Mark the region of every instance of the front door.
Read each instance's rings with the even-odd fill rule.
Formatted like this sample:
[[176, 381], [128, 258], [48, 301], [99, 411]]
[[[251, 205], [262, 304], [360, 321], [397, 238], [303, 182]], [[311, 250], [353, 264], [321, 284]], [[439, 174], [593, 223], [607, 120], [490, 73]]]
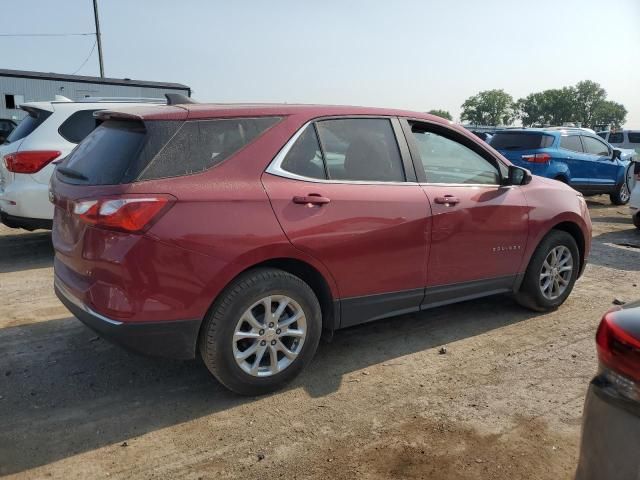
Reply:
[[462, 134], [443, 126], [417, 122], [405, 123], [414, 156], [419, 158], [415, 163], [424, 190], [429, 198], [432, 208], [431, 244], [427, 269], [427, 292], [426, 304], [512, 288], [516, 275], [520, 272], [528, 234], [528, 207], [519, 186], [501, 186], [501, 167], [496, 159]]
[[427, 241], [430, 225], [430, 208], [425, 193], [416, 182], [407, 183], [403, 161], [390, 119], [363, 119], [336, 119], [320, 121], [309, 125], [292, 142], [290, 149], [285, 148], [263, 176], [262, 180], [277, 217], [285, 233], [294, 246], [310, 254], [323, 263], [334, 277], [341, 299], [342, 327], [418, 309], [423, 297], [426, 278]]

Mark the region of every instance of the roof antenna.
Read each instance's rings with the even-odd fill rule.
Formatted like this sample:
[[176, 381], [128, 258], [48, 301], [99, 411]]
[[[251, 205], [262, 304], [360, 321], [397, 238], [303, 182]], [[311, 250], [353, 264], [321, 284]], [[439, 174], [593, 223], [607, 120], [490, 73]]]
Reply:
[[199, 103], [192, 99], [182, 94], [176, 93], [164, 93], [167, 100], [167, 105], [186, 104], [190, 104]]

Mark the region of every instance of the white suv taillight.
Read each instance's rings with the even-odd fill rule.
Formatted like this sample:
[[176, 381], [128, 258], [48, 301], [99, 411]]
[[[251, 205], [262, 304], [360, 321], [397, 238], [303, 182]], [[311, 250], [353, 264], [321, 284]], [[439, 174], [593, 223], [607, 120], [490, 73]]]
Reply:
[[23, 151], [4, 155], [4, 162], [7, 170], [14, 173], [29, 174], [36, 173], [61, 155], [61, 151]]

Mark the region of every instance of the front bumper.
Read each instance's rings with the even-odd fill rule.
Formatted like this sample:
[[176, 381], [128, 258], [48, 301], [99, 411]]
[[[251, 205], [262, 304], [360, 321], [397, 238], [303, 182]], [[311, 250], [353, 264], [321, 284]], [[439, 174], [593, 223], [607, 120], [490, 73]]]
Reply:
[[104, 338], [129, 350], [148, 355], [186, 360], [195, 358], [197, 341], [201, 320], [186, 320], [162, 322], [124, 322], [110, 319], [94, 311], [75, 297], [57, 276], [54, 282], [55, 293], [70, 312], [86, 325]]
[[588, 390], [584, 407], [582, 436], [580, 454], [575, 480], [623, 480], [640, 478], [640, 460], [637, 455], [640, 450], [640, 408], [638, 404], [616, 394], [615, 390], [598, 376], [591, 383]]

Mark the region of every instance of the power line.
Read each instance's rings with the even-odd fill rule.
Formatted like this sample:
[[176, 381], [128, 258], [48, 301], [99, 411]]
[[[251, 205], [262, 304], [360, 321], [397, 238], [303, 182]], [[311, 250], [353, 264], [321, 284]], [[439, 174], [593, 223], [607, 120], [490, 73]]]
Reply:
[[93, 31], [88, 33], [28, 33], [8, 34], [0, 33], [0, 37], [53, 37], [76, 36], [92, 36], [96, 34]]
[[88, 61], [92, 55], [94, 51], [97, 44], [97, 38], [96, 41], [94, 41], [93, 45], [89, 54], [80, 66], [76, 71], [71, 74], [74, 75], [80, 71], [85, 65]]

